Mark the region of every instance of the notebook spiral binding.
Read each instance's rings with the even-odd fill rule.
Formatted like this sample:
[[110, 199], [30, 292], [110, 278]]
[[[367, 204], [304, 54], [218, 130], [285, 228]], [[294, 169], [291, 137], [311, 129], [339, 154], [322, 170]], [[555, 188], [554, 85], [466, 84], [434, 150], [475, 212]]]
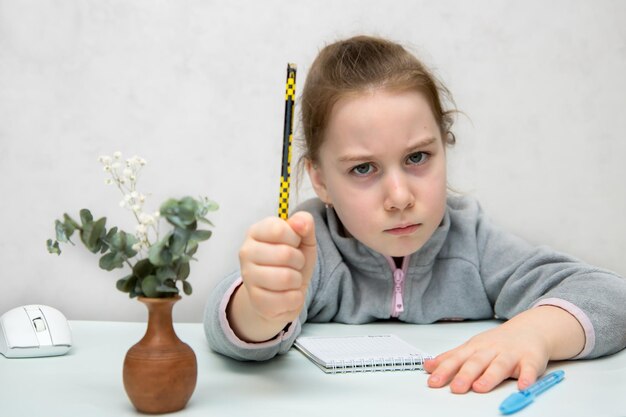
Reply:
[[423, 365], [425, 361], [432, 358], [432, 356], [413, 356], [409, 358], [388, 358], [366, 359], [342, 360], [330, 361], [327, 367], [331, 369], [329, 373], [346, 373], [388, 371], [404, 371], [423, 370]]

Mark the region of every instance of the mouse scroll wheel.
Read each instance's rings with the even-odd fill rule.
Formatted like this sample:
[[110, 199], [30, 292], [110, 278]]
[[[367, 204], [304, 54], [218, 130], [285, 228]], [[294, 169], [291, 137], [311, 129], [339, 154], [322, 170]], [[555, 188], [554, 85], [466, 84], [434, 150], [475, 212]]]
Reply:
[[46, 330], [46, 327], [44, 321], [40, 318], [36, 318], [32, 320], [34, 327], [37, 332], [41, 332]]

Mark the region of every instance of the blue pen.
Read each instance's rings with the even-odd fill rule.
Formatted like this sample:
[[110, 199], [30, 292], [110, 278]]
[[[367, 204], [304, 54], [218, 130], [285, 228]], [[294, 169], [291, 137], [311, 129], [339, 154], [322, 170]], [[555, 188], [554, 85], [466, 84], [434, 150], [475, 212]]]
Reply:
[[551, 387], [562, 381], [564, 377], [564, 371], [558, 370], [548, 374], [529, 387], [525, 389], [510, 395], [501, 403], [500, 408], [501, 413], [506, 415], [514, 413], [525, 407], [529, 404], [534, 401], [535, 397], [542, 393]]

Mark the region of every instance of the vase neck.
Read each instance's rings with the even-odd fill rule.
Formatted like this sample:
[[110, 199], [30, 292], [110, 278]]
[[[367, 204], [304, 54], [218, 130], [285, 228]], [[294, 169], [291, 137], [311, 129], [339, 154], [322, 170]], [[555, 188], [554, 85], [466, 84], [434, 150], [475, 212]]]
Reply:
[[156, 339], [177, 337], [173, 327], [172, 312], [174, 304], [181, 298], [179, 297], [175, 297], [173, 298], [140, 298], [140, 301], [144, 303], [148, 309], [148, 319], [147, 330], [144, 339]]

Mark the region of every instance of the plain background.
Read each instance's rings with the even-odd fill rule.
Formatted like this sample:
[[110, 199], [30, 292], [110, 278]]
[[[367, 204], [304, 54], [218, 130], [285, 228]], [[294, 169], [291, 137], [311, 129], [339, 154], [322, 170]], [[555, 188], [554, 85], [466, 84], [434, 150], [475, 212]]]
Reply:
[[[22, 304], [41, 303], [58, 308], [70, 319], [145, 320], [146, 308], [115, 289], [115, 281], [127, 271], [106, 272], [97, 268], [97, 258], [81, 246], [67, 247], [60, 257], [47, 254], [44, 242], [54, 234], [53, 222], [65, 212], [76, 216], [83, 206], [128, 231], [135, 227], [130, 213], [117, 206], [122, 194], [104, 183], [105, 175], [96, 158], [120, 150], [126, 158], [137, 154], [149, 161], [138, 186], [154, 210], [168, 197], [207, 195], [221, 205], [210, 218], [216, 225], [213, 238], [200, 246], [190, 279], [195, 291], [176, 305], [175, 316], [178, 321], [200, 322], [207, 297], [215, 284], [238, 265], [237, 252], [249, 224], [276, 213], [282, 133], [285, 67], [288, 61], [298, 63], [298, 93], [314, 56], [326, 43], [360, 33], [384, 36], [402, 43], [421, 58], [451, 90], [461, 114], [454, 129], [459, 143], [448, 152], [450, 186], [478, 198], [494, 222], [528, 240], [572, 254], [583, 260], [626, 275], [626, 194], [624, 190], [626, 133], [626, 1], [408, 1], [323, 0], [319, 1], [84, 0], [0, 0], [0, 313]], [[297, 197], [293, 191], [292, 206], [313, 194], [305, 181]]]

